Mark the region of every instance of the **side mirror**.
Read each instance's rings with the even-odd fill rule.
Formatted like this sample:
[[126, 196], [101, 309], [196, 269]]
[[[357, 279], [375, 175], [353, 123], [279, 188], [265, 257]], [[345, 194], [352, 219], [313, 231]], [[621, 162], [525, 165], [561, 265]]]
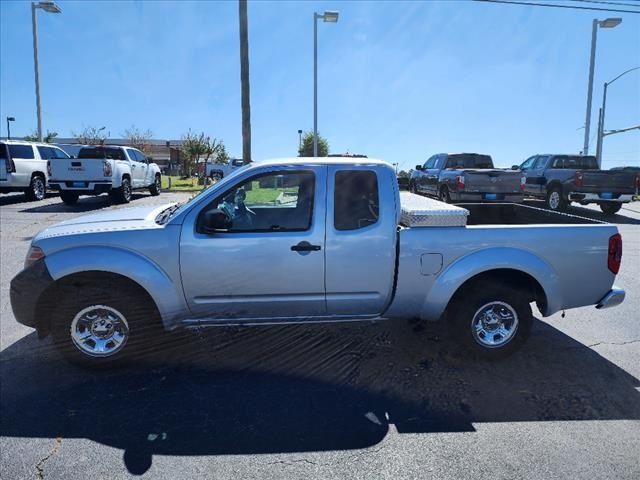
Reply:
[[199, 230], [204, 233], [211, 234], [217, 231], [222, 231], [229, 230], [232, 225], [232, 221], [226, 212], [220, 209], [213, 209], [205, 212], [201, 218], [200, 226]]
[[512, 165], [511, 169], [514, 170], [518, 170], [521, 168], [517, 165]]
[[423, 166], [421, 165], [416, 165], [415, 169], [419, 171], [422, 171], [423, 170]]

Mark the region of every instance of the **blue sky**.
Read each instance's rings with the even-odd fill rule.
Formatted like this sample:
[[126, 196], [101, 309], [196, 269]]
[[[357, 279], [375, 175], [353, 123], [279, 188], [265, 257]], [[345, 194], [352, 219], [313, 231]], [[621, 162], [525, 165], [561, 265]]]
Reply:
[[[528, 7], [456, 1], [412, 2], [249, 2], [249, 26], [253, 159], [296, 155], [299, 128], [310, 131], [313, 126], [313, 11], [340, 10], [338, 24], [319, 24], [319, 130], [329, 141], [332, 152], [364, 153], [408, 168], [439, 152], [472, 151], [491, 154], [499, 166], [510, 166], [537, 152], [577, 152], [582, 149], [591, 26], [593, 17], [621, 16], [624, 22], [615, 29], [599, 30], [592, 127], [595, 133], [603, 82], [640, 63], [640, 15]], [[231, 156], [241, 156], [238, 8], [236, 2], [110, 2], [61, 0], [62, 14], [39, 13], [41, 87], [44, 127], [65, 136], [85, 125], [104, 126], [116, 138], [130, 125], [151, 129], [157, 138], [178, 138], [190, 128], [224, 139]], [[1, 1], [0, 6], [0, 94], [1, 136], [6, 136], [5, 116], [15, 116], [12, 135], [29, 134], [36, 126], [30, 5], [26, 2]], [[640, 124], [640, 72], [633, 72], [609, 88], [606, 129]], [[626, 164], [640, 165], [640, 130], [605, 138], [604, 167]]]

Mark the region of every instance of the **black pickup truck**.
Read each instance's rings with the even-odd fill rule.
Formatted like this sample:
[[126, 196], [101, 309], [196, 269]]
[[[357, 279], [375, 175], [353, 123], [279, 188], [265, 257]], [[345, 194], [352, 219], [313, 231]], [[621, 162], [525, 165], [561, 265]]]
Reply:
[[525, 190], [525, 196], [544, 199], [547, 207], [552, 210], [565, 211], [572, 201], [584, 205], [591, 203], [597, 203], [605, 214], [614, 214], [621, 209], [623, 203], [631, 202], [637, 193], [640, 185], [640, 175], [632, 171], [600, 170], [594, 156], [550, 154], [539, 154], [529, 158], [518, 167], [523, 173], [526, 179]]

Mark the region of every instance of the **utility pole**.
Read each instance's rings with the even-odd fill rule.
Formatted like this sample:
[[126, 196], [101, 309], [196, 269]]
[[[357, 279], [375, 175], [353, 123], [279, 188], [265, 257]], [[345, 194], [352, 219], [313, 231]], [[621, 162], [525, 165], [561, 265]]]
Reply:
[[251, 163], [251, 134], [250, 111], [250, 95], [249, 72], [248, 28], [247, 11], [247, 0], [239, 0], [239, 20], [240, 42], [241, 83], [242, 132], [243, 156], [243, 164]]

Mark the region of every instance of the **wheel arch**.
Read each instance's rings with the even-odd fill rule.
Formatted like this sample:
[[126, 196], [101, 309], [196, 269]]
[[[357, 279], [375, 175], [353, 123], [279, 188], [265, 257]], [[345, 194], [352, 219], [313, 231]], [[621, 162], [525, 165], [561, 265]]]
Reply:
[[[186, 310], [186, 306], [180, 285], [175, 284], [167, 273], [150, 259], [134, 252], [115, 247], [106, 247], [90, 246], [69, 249], [49, 254], [45, 257], [45, 263], [50, 274], [55, 283], [67, 278], [66, 282], [75, 275], [87, 275], [89, 279], [93, 274], [98, 278], [104, 275], [110, 276], [109, 278], [132, 282], [144, 291], [151, 299], [160, 316], [165, 329], [171, 329], [175, 327], [178, 316]], [[92, 267], [87, 271], [87, 264]]]
[[422, 307], [421, 318], [429, 320], [436, 320], [442, 316], [454, 301], [459, 301], [464, 294], [464, 290], [483, 280], [500, 281], [504, 283], [515, 282], [519, 287], [523, 287], [531, 295], [530, 300], [536, 302], [543, 316], [548, 316], [561, 309], [562, 302], [559, 278], [552, 266], [531, 252], [512, 248], [493, 248], [474, 252], [456, 261], [450, 265], [441, 273], [429, 292]]

